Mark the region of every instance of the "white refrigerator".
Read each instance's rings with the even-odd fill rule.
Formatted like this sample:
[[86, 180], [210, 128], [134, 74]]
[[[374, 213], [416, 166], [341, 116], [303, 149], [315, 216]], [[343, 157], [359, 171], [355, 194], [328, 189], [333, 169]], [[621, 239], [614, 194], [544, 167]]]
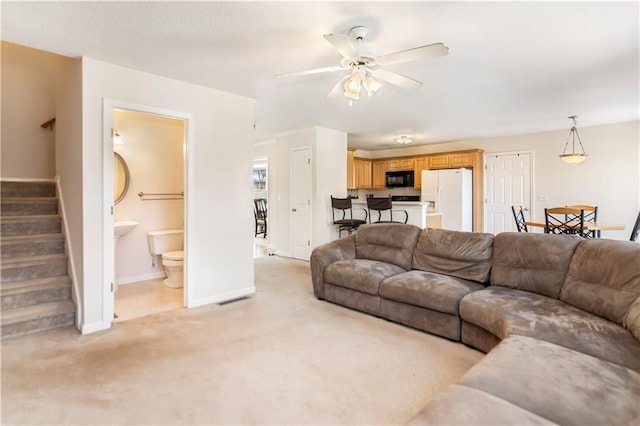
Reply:
[[429, 203], [428, 211], [442, 213], [442, 228], [459, 231], [472, 231], [472, 170], [462, 168], [458, 169], [432, 170], [422, 170], [421, 183], [421, 201]]

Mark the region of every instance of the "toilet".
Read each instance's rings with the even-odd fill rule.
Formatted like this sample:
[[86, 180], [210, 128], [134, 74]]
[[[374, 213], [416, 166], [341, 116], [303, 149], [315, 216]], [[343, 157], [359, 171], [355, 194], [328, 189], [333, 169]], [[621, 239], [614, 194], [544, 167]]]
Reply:
[[152, 256], [161, 255], [162, 261], [167, 277], [163, 282], [167, 287], [174, 288], [178, 288], [183, 287], [184, 253], [183, 248], [184, 230], [161, 230], [148, 232], [149, 250]]

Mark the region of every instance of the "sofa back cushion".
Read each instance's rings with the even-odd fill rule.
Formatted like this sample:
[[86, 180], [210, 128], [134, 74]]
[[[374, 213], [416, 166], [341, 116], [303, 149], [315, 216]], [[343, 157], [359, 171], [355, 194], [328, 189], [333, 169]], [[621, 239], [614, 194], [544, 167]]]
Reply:
[[560, 299], [574, 306], [624, 326], [633, 332], [632, 325], [626, 321], [626, 316], [632, 305], [640, 295], [640, 245], [636, 242], [607, 240], [603, 239], [594, 239], [581, 242], [572, 258], [567, 276], [560, 295]]
[[491, 274], [491, 284], [535, 293], [558, 299], [564, 283], [571, 259], [577, 246], [582, 239], [574, 236], [536, 233], [519, 233], [508, 232], [495, 235], [493, 247], [493, 266]]
[[398, 266], [406, 270], [411, 269], [411, 264], [413, 253], [422, 228], [416, 226], [397, 223], [381, 223], [379, 224], [369, 224], [360, 226], [356, 233], [356, 258], [374, 260], [390, 263]]
[[422, 231], [413, 255], [412, 268], [429, 272], [438, 273], [483, 283], [487, 282], [490, 274], [492, 257], [493, 234], [464, 232], [432, 228], [428, 228]]

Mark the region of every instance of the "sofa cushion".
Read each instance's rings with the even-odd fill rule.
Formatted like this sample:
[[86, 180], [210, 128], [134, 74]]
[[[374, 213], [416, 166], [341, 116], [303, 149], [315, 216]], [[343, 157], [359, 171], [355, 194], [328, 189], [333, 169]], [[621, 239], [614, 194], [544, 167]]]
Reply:
[[353, 259], [339, 261], [332, 263], [325, 268], [324, 275], [325, 282], [364, 293], [376, 296], [378, 295], [380, 283], [386, 278], [406, 271], [400, 267], [392, 264], [373, 260], [361, 259]]
[[526, 233], [501, 233], [495, 236], [493, 246], [493, 267], [491, 273], [491, 284], [499, 286], [508, 287], [535, 293], [555, 298], [559, 297], [571, 259], [576, 247], [581, 240], [579, 237], [544, 234]]
[[633, 242], [629, 242], [600, 239], [583, 241], [577, 248], [571, 261], [565, 282], [560, 295], [560, 299], [574, 306], [622, 325], [629, 310], [634, 301], [640, 296], [640, 244]]
[[484, 329], [501, 339], [514, 335], [526, 335], [560, 345], [640, 371], [640, 344], [630, 332], [612, 322], [569, 305], [559, 300], [527, 292], [501, 287], [493, 287], [470, 293], [460, 301], [460, 317], [465, 321]]
[[449, 276], [424, 271], [412, 270], [385, 279], [380, 285], [380, 297], [449, 314], [458, 315], [458, 308], [460, 300], [470, 292], [485, 288], [481, 284]]
[[[640, 373], [558, 345], [525, 336], [514, 336], [504, 340], [464, 375], [458, 384], [477, 389], [509, 402], [550, 421], [565, 425], [637, 425], [640, 421]], [[502, 408], [496, 404], [496, 409]]]
[[356, 257], [359, 259], [366, 259], [386, 262], [400, 267], [406, 270], [411, 269], [411, 264], [413, 253], [422, 229], [416, 226], [396, 223], [385, 223], [383, 224], [370, 224], [360, 226], [356, 234]]
[[505, 400], [480, 390], [455, 384], [437, 394], [408, 424], [413, 425], [432, 425], [436, 426], [447, 425], [472, 425], [476, 426], [499, 425], [556, 425], [556, 424]]
[[430, 272], [445, 274], [464, 279], [483, 283], [488, 281], [492, 260], [492, 252], [493, 234], [464, 232], [429, 228], [422, 231], [413, 255], [412, 268]]
[[632, 304], [628, 311], [623, 324], [627, 330], [628, 330], [634, 335], [636, 339], [640, 341], [640, 296]]

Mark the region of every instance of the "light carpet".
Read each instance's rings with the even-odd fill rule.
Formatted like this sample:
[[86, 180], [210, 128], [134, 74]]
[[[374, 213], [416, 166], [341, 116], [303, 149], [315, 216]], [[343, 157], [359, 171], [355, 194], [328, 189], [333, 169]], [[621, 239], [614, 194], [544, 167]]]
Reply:
[[110, 330], [85, 336], [70, 328], [2, 341], [2, 424], [356, 424], [402, 424], [407, 422], [439, 391], [457, 380], [484, 355], [457, 343], [317, 299], [313, 295], [308, 262], [265, 256], [255, 260], [255, 284], [258, 291], [253, 297], [226, 304], [175, 310], [117, 323]]

